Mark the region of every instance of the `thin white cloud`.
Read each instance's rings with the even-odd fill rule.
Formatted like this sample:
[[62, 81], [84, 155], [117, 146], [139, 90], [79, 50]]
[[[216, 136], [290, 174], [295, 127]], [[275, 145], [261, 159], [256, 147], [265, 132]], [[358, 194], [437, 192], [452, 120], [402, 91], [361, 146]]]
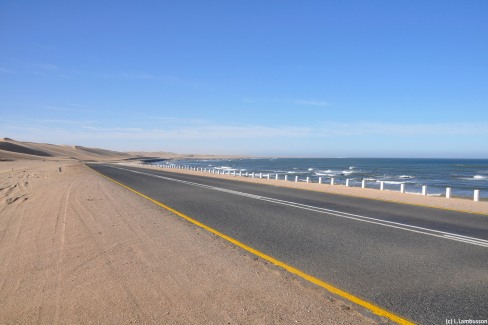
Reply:
[[97, 124], [97, 122], [92, 120], [78, 120], [58, 119], [32, 119], [27, 121], [31, 123], [31, 125], [39, 125], [44, 127], [53, 126], [60, 127], [58, 126], [68, 125], [81, 127], [85, 127], [88, 125], [92, 125]]
[[[37, 130], [39, 134], [43, 132], [47, 133], [64, 134], [70, 138], [91, 139], [97, 139], [104, 140], [108, 139], [153, 140], [173, 139], [184, 140], [196, 140], [245, 139], [280, 138], [287, 137], [304, 137], [312, 135], [312, 131], [310, 128], [285, 126], [275, 127], [271, 127], [255, 125], [235, 126], [219, 125], [210, 125], [176, 126], [164, 128], [116, 127], [107, 127], [88, 121], [81, 122], [61, 120], [39, 120], [21, 123], [15, 126], [11, 125], [3, 127], [11, 130], [20, 129]], [[66, 128], [65, 125], [71, 125]]]
[[0, 73], [14, 73], [14, 71], [12, 71], [12, 70], [1, 67], [0, 68]]
[[[5, 136], [39, 142], [61, 143], [88, 145], [120, 150], [137, 149], [183, 151], [195, 153], [199, 152], [270, 153], [294, 155], [299, 153], [303, 155], [325, 155], [334, 153], [343, 153], [349, 155], [368, 153], [381, 156], [409, 154], [428, 156], [438, 152], [437, 156], [442, 156], [444, 152], [465, 152], [469, 147], [474, 156], [487, 156], [482, 150], [467, 146], [452, 148], [446, 147], [452, 139], [473, 139], [476, 144], [488, 136], [488, 122], [470, 123], [404, 123], [356, 122], [345, 123], [329, 122], [318, 125], [303, 127], [285, 125], [279, 126], [251, 125], [227, 125], [188, 120], [186, 124], [176, 122], [172, 123], [168, 122], [163, 125], [154, 124], [150, 127], [143, 127], [135, 122], [127, 127], [121, 127], [115, 123], [111, 125], [104, 124], [99, 121], [61, 120], [26, 120], [20, 121], [0, 120], [0, 126]], [[410, 144], [401, 148], [392, 147], [384, 144], [382, 140], [394, 138]], [[384, 146], [379, 148], [376, 140]]]
[[61, 49], [58, 47], [46, 44], [42, 44], [41, 43], [40, 48], [44, 50], [56, 51], [60, 51]]
[[162, 129], [118, 128], [83, 127], [90, 131], [93, 137], [102, 137], [105, 139], [129, 139], [152, 140], [160, 139], [197, 140], [239, 139], [275, 138], [280, 137], [302, 137], [310, 135], [310, 129], [306, 128], [288, 127], [241, 126], [234, 126], [208, 125], [207, 126], [187, 127], [183, 127], [171, 129]]
[[174, 75], [158, 75], [147, 73], [133, 73], [121, 72], [119, 73], [108, 73], [98, 74], [98, 77], [117, 80], [135, 81], [139, 80], [144, 81], [156, 81], [161, 82], [165, 84], [172, 85], [180, 85], [187, 86], [198, 89], [202, 89], [203, 88], [212, 90], [213, 86], [206, 83], [189, 79], [185, 79], [173, 76]]
[[186, 124], [187, 125], [208, 124], [208, 121], [207, 121], [203, 119], [180, 118], [170, 117], [150, 116], [145, 117], [149, 118], [154, 121], [154, 120], [159, 121], [164, 124], [173, 124], [177, 123], [180, 125]]
[[[488, 122], [470, 123], [402, 123], [358, 122], [343, 123], [333, 122], [326, 122], [319, 126], [301, 127], [285, 125], [281, 126], [247, 125], [228, 125], [214, 124], [207, 121], [187, 119], [160, 117], [165, 126], [157, 127], [158, 122], [149, 127], [132, 126], [128, 127], [120, 127], [100, 126], [100, 122], [56, 119], [40, 119], [17, 123], [5, 123], [4, 127], [12, 129], [18, 127], [25, 127], [42, 130], [46, 132], [55, 131], [68, 133], [72, 136], [79, 136], [83, 138], [102, 139], [139, 139], [144, 140], [167, 139], [192, 139], [196, 140], [217, 139], [260, 139], [264, 138], [345, 137], [380, 136], [488, 136]], [[65, 108], [51, 107], [56, 110]]]
[[317, 134], [324, 136], [354, 136], [373, 135], [396, 136], [423, 136], [458, 135], [488, 135], [488, 122], [470, 123], [393, 123], [371, 122], [351, 122], [347, 123], [327, 122], [321, 127], [317, 129]]
[[59, 67], [57, 65], [51, 64], [39, 64], [38, 67], [43, 70], [50, 71], [54, 71], [59, 70]]
[[324, 101], [308, 100], [295, 100], [294, 103], [298, 105], [319, 106], [322, 107], [328, 105], [328, 103]]
[[254, 104], [258, 102], [258, 100], [251, 98], [242, 98], [241, 100], [243, 103]]
[[41, 108], [55, 111], [74, 112], [82, 112], [91, 113], [96, 112], [96, 110], [85, 108], [78, 108], [81, 107], [87, 107], [82, 105], [78, 107], [78, 105], [70, 104], [70, 107], [63, 106], [47, 105], [37, 105]]
[[151, 74], [145, 73], [126, 73], [122, 72], [124, 73], [105, 73], [101, 75], [104, 78], [110, 79], [125, 80], [163, 80], [169, 82], [175, 82], [176, 80], [177, 79], [171, 76], [165, 76], [159, 77]]

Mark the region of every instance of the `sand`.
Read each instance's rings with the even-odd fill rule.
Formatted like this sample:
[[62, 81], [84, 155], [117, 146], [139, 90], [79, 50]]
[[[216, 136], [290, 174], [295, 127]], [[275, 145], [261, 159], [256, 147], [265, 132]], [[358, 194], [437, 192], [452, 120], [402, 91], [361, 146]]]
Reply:
[[305, 282], [274, 266], [191, 224], [91, 171], [81, 163], [66, 161], [23, 161], [0, 162], [0, 324], [119, 323], [200, 324], [371, 324], [380, 319], [367, 317], [359, 307], [332, 296], [326, 291]]
[[27, 160], [75, 160], [101, 162], [116, 161], [128, 161], [146, 158], [161, 159], [228, 159], [243, 158], [246, 156], [226, 155], [181, 154], [161, 151], [155, 152], [119, 152], [111, 150], [96, 148], [92, 148], [81, 146], [61, 145], [42, 143], [18, 141], [10, 138], [0, 138], [0, 161], [20, 159]]
[[[347, 187], [344, 185], [336, 185], [312, 183], [285, 181], [284, 180], [264, 179], [226, 175], [209, 174], [204, 172], [184, 170], [178, 169], [164, 168], [165, 171], [210, 177], [246, 182], [264, 184], [281, 187], [285, 187], [313, 191], [358, 197], [368, 198], [378, 200], [395, 202], [399, 203], [417, 205], [481, 214], [486, 214], [488, 217], [488, 201], [481, 201], [477, 202], [467, 199], [426, 196], [408, 193], [402, 193], [395, 191], [381, 191], [377, 189], [373, 189], [354, 187]], [[148, 165], [140, 165], [136, 163], [122, 163], [120, 164], [147, 169], [154, 169], [161, 170], [161, 168]]]
[[95, 148], [90, 148], [79, 146], [59, 145], [42, 143], [26, 142], [18, 141], [8, 138], [2, 138], [0, 141], [0, 160], [11, 159], [47, 160], [57, 160], [61, 159], [66, 160], [85, 160], [98, 161], [121, 160], [130, 158], [134, 156], [127, 153]]

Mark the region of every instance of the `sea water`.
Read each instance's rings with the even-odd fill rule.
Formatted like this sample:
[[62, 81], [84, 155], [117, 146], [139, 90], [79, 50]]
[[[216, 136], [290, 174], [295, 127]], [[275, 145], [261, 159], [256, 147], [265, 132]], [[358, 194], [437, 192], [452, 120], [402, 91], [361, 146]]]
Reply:
[[280, 179], [284, 179], [284, 175], [289, 175], [288, 180], [294, 180], [297, 175], [301, 181], [309, 177], [311, 182], [318, 182], [320, 176], [325, 184], [332, 176], [337, 184], [344, 184], [348, 178], [350, 186], [361, 186], [361, 181], [366, 180], [367, 188], [380, 188], [380, 182], [384, 182], [385, 190], [399, 190], [400, 184], [405, 183], [406, 192], [420, 193], [423, 185], [428, 187], [428, 195], [437, 196], [445, 195], [446, 187], [452, 187], [452, 196], [473, 197], [473, 189], [479, 189], [481, 198], [488, 198], [488, 159], [391, 159], [369, 158], [248, 158], [244, 159], [225, 159], [185, 160], [158, 162], [153, 164], [170, 163], [187, 166], [239, 172], [258, 173], [280, 175]]

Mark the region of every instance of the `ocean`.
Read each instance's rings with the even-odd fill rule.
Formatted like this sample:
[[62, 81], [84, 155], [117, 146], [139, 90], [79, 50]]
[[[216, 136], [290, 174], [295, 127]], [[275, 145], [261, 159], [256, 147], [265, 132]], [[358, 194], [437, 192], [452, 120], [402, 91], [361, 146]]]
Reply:
[[452, 187], [452, 196], [473, 198], [473, 189], [480, 190], [480, 198], [488, 198], [488, 159], [396, 159], [374, 158], [248, 158], [244, 159], [223, 159], [187, 160], [152, 162], [152, 164], [166, 164], [171, 163], [181, 165], [230, 171], [269, 174], [279, 174], [281, 179], [288, 175], [288, 180], [294, 180], [297, 175], [301, 181], [309, 177], [311, 182], [318, 182], [320, 176], [325, 184], [333, 176], [336, 184], [344, 184], [348, 178], [351, 186], [361, 186], [362, 179], [366, 180], [368, 188], [380, 188], [380, 182], [384, 182], [385, 190], [399, 190], [401, 182], [405, 184], [406, 192], [420, 193], [423, 185], [427, 185], [428, 195], [435, 196], [444, 196], [446, 187]]

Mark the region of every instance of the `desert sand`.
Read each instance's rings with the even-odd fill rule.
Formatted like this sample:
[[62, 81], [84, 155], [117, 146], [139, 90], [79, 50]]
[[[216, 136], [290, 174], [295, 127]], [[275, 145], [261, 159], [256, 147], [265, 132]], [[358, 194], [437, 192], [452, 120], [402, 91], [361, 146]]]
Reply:
[[120, 323], [197, 324], [371, 324], [382, 320], [370, 316], [353, 304], [332, 296], [326, 291], [309, 284], [272, 265], [189, 223], [95, 173], [76, 160], [40, 160], [0, 161], [0, 324]]
[[160, 159], [220, 159], [243, 158], [246, 156], [224, 155], [182, 154], [162, 151], [154, 152], [121, 152], [104, 149], [80, 146], [64, 145], [19, 141], [9, 138], [0, 138], [0, 161], [9, 161], [17, 159], [32, 160], [70, 160], [107, 162], [122, 161], [132, 161], [151, 158]]

